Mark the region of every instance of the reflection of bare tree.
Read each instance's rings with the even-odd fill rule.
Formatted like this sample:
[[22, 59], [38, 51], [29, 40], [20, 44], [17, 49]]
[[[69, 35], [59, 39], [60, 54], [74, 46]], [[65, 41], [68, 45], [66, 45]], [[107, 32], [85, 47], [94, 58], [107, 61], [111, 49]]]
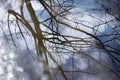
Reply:
[[[44, 69], [44, 74], [48, 75], [50, 79], [54, 78], [54, 77], [50, 75], [58, 76], [56, 74], [58, 74], [62, 76], [65, 80], [72, 80], [76, 79], [75, 76], [71, 76], [69, 75], [74, 75], [78, 73], [80, 74], [83, 73], [87, 74], [92, 75], [100, 74], [105, 70], [106, 73], [110, 72], [119, 78], [119, 63], [120, 61], [118, 55], [119, 57], [119, 51], [116, 49], [112, 48], [112, 46], [110, 46], [104, 42], [103, 41], [100, 37], [116, 35], [115, 36], [119, 34], [115, 29], [116, 33], [114, 34], [110, 34], [108, 35], [101, 33], [103, 35], [95, 35], [90, 32], [88, 32], [85, 30], [81, 29], [81, 26], [85, 28], [99, 33], [99, 29], [98, 28], [102, 25], [107, 24], [112, 21], [113, 21], [113, 17], [110, 21], [103, 22], [102, 20], [90, 15], [88, 15], [101, 21], [102, 23], [92, 27], [82, 23], [76, 20], [69, 19], [67, 15], [71, 15], [71, 10], [77, 5], [75, 5], [73, 0], [39, 0], [40, 5], [42, 5], [44, 9], [39, 16], [41, 17], [44, 12], [44, 11], [48, 14], [48, 18], [46, 18], [43, 20], [39, 20], [37, 15], [36, 15], [34, 10], [31, 4], [30, 0], [22, 0], [21, 3], [20, 9], [20, 13], [18, 13], [13, 10], [8, 10], [8, 27], [10, 34], [10, 36], [15, 46], [14, 34], [12, 34], [10, 27], [12, 22], [10, 21], [9, 16], [12, 14], [15, 18], [15, 23], [16, 25], [19, 29], [21, 35], [24, 39], [27, 46], [28, 47], [27, 41], [25, 37], [25, 34], [21, 28], [22, 24], [26, 30], [34, 40], [37, 54], [40, 58], [40, 62], [42, 62], [45, 68], [46, 66], [48, 67]], [[59, 60], [63, 57], [60, 55], [72, 55], [71, 59], [70, 57], [71, 62], [67, 65], [72, 66], [68, 70], [66, 69], [67, 63], [62, 66], [62, 64]], [[106, 54], [111, 60], [115, 66], [117, 68], [111, 68], [113, 67], [109, 66], [111, 64], [105, 65], [104, 62], [102, 54]], [[24, 4], [25, 4], [32, 22], [28, 21], [24, 15]], [[87, 63], [88, 68], [84, 69], [83, 68], [77, 69], [76, 70], [76, 65], [81, 67], [82, 62], [79, 62], [79, 60], [83, 60], [83, 62]], [[49, 66], [50, 64], [50, 60], [51, 60], [57, 65], [57, 69], [53, 69]], [[70, 33], [62, 33], [60, 30], [61, 28], [70, 31]], [[113, 38], [110, 38], [109, 42], [111, 43], [111, 42]], [[43, 25], [46, 30], [42, 29]], [[97, 55], [99, 58], [94, 57], [94, 53], [96, 57]], [[77, 58], [79, 63], [75, 64], [77, 62]], [[96, 68], [94, 71], [94, 66], [96, 66]], [[95, 42], [96, 40], [96, 46], [95, 44], [94, 46]], [[97, 51], [97, 48], [101, 48], [99, 49]], [[85, 60], [81, 59], [83, 58], [87, 60]], [[82, 37], [79, 35], [83, 35]], [[100, 68], [102, 69], [104, 70], [100, 70]], [[52, 73], [53, 71], [55, 74]]]

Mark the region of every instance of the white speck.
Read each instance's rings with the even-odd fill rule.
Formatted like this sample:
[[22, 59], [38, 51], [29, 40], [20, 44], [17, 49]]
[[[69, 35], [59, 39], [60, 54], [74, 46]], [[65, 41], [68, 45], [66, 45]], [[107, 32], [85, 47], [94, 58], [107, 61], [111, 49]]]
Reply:
[[0, 53], [3, 54], [5, 53], [5, 50], [4, 49], [0, 49]]
[[19, 67], [17, 67], [17, 71], [23, 72], [23, 69]]
[[12, 59], [15, 57], [14, 53], [11, 52], [9, 55], [9, 58]]
[[13, 73], [11, 73], [9, 72], [7, 76], [7, 80], [11, 80], [13, 77], [14, 79], [14, 77]]
[[8, 59], [7, 55], [3, 55], [3, 59], [6, 60]]

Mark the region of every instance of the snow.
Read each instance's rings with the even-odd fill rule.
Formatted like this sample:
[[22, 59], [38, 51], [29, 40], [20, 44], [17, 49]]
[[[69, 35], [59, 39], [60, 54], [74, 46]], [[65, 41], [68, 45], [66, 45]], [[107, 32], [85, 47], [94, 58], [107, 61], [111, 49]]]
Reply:
[[[34, 44], [33, 39], [27, 35], [25, 36], [27, 41], [28, 40], [29, 47], [31, 51], [31, 53], [30, 53], [25, 49], [26, 47], [25, 43], [23, 39], [18, 39], [18, 41], [17, 46], [18, 44], [20, 49], [17, 49], [12, 46], [7, 44], [6, 39], [1, 39], [0, 42], [0, 80], [40, 80], [38, 79], [44, 80], [48, 80], [48, 76], [44, 75], [43, 72], [44, 68], [43, 63], [37, 61], [37, 57], [35, 53], [34, 55], [35, 46], [33, 46]], [[78, 55], [73, 56], [72, 53], [68, 54], [64, 54], [60, 53], [62, 54], [53, 54], [54, 58], [58, 61], [60, 65], [63, 65], [64, 69], [69, 70], [75, 70], [86, 71], [90, 69], [94, 71], [93, 72], [96, 70], [100, 70], [101, 72], [98, 74], [94, 76], [90, 75], [83, 75], [80, 74], [76, 76], [76, 80], [81, 80], [78, 78], [83, 77], [80, 79], [87, 80], [106, 80], [104, 79], [111, 80], [109, 76], [110, 74], [110, 77], [112, 73], [109, 73], [97, 63], [93, 61], [86, 57], [82, 56], [82, 53], [80, 56]], [[102, 23], [108, 20], [113, 19], [113, 17], [104, 17], [106, 16], [101, 10], [101, 13], [98, 12], [94, 13], [92, 13], [84, 10], [96, 8], [99, 9], [101, 9], [100, 5], [99, 5], [94, 1], [96, 0], [84, 0], [78, 8], [75, 8], [71, 10], [71, 13], [73, 14], [66, 16], [71, 20], [75, 20], [81, 23], [86, 25], [87, 26], [79, 25], [78, 25], [80, 29], [84, 30], [90, 33], [93, 33], [93, 31], [91, 28], [96, 25], [99, 25], [99, 23]], [[89, 37], [82, 33], [76, 31], [76, 32], [68, 28], [64, 28], [60, 27], [61, 31], [59, 31], [63, 34], [77, 36], [83, 38]], [[31, 1], [33, 7], [36, 12], [36, 16], [37, 15], [43, 10], [43, 8], [40, 4], [35, 1]], [[97, 60], [100, 60], [100, 56], [99, 50], [93, 50], [91, 47], [90, 51], [91, 50], [90, 54], [88, 54], [89, 52], [87, 54]], [[12, 3], [8, 1], [3, 9], [3, 7], [0, 7], [0, 12], [2, 12], [0, 16], [0, 20], [2, 20], [3, 16], [6, 11], [10, 5], [6, 6], [8, 3]], [[108, 55], [104, 54], [104, 52], [102, 52], [103, 54], [102, 58], [103, 64], [105, 61], [105, 65], [107, 62], [109, 67], [109, 64], [110, 66], [109, 61], [110, 63]], [[100, 32], [97, 32], [98, 36], [101, 33], [105, 32], [106, 29], [104, 24], [100, 26], [99, 29]], [[49, 60], [50, 64], [49, 64], [51, 68], [55, 68], [54, 69], [58, 67], [52, 60]], [[41, 21], [44, 20], [50, 16], [45, 12], [43, 14], [42, 19], [38, 19]], [[28, 22], [30, 19], [29, 15], [27, 12], [26, 8], [24, 8], [25, 18], [27, 18]], [[112, 33], [112, 28], [109, 28], [109, 30], [107, 29], [106, 33]], [[73, 69], [72, 65], [72, 61], [74, 58], [75, 68]], [[69, 22], [65, 21], [68, 23], [72, 26], [76, 26], [76, 24]], [[15, 29], [14, 25], [12, 25], [11, 29], [13, 33]], [[17, 10], [19, 6], [19, 5], [15, 7], [12, 7], [13, 10]], [[13, 6], [15, 6], [17, 3], [16, 4], [13, 0], [12, 5]], [[106, 38], [106, 37], [104, 38], [100, 38], [103, 42]], [[42, 24], [42, 30], [46, 30]], [[90, 64], [90, 67], [88, 64], [88, 59], [91, 63]], [[10, 19], [14, 19], [13, 15], [12, 17], [11, 15]], [[80, 0], [76, 0], [77, 2], [82, 1]], [[5, 31], [9, 30], [6, 27]], [[114, 11], [112, 12], [116, 14], [116, 12]], [[93, 18], [96, 17], [100, 19]], [[71, 48], [67, 48], [70, 50], [71, 50]], [[80, 77], [77, 76], [81, 75]], [[108, 5], [106, 2], [105, 5], [107, 4]], [[113, 24], [112, 24], [113, 26], [115, 25]], [[91, 65], [92, 68], [90, 68]], [[114, 77], [114, 74], [113, 76], [111, 77]], [[104, 15], [102, 16], [99, 15]], [[15, 30], [18, 31], [20, 30]], [[88, 27], [89, 25], [89, 29]], [[2, 74], [2, 78], [1, 76]]]

